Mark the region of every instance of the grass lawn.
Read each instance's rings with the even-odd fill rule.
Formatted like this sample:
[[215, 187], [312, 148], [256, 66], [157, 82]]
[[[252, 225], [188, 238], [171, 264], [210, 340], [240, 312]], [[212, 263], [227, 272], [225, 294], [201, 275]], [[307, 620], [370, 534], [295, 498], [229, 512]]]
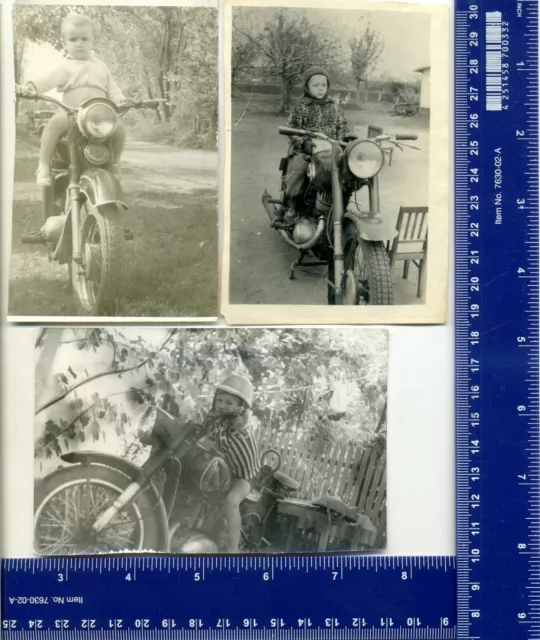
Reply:
[[[125, 289], [118, 313], [123, 316], [151, 317], [217, 316], [217, 194], [215, 189], [198, 188], [191, 190], [181, 190], [174, 184], [178, 169], [174, 164], [174, 148], [165, 150], [161, 166], [155, 171], [155, 188], [152, 182], [152, 174], [139, 165], [129, 165], [129, 147], [126, 151], [126, 163], [122, 165], [122, 181], [129, 209], [124, 215], [124, 225], [134, 232], [134, 240], [126, 244], [125, 275]], [[9, 310], [10, 315], [76, 315], [76, 308], [67, 289], [67, 266], [49, 262], [45, 247], [21, 244], [19, 237], [23, 233], [38, 230], [42, 223], [40, 188], [34, 183], [38, 152], [37, 139], [29, 139], [24, 134], [17, 136], [16, 152]]]

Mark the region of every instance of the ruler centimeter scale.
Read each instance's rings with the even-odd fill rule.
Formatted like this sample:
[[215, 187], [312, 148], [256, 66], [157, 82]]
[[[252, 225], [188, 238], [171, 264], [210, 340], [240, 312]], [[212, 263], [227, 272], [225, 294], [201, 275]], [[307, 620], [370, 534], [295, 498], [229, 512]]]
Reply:
[[456, 278], [457, 522], [457, 637], [461, 640], [540, 639], [540, 523], [539, 369], [539, 336], [538, 93], [538, 0], [457, 1], [455, 23]]
[[415, 639], [500, 640], [540, 640], [539, 229], [538, 198], [538, 0], [457, 0], [455, 17], [456, 293], [457, 557], [326, 556], [172, 557], [161, 556], [15, 560], [2, 561], [2, 633], [4, 638], [181, 638], [201, 640], [236, 638], [303, 640], [398, 640]]
[[137, 637], [217, 639], [250, 638], [264, 640], [274, 638], [311, 640], [454, 639], [456, 618], [455, 601], [455, 559], [451, 557], [326, 556], [273, 556], [189, 557], [185, 556], [107, 557], [95, 558], [57, 558], [30, 560], [5, 560], [3, 567], [3, 608], [2, 633], [4, 638], [62, 638], [88, 636], [103, 638]]

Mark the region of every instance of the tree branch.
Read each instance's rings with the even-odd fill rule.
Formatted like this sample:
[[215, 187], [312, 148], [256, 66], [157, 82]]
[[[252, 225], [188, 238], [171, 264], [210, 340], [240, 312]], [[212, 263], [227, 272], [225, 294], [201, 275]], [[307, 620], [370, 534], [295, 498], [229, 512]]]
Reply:
[[173, 329], [167, 338], [156, 352], [146, 358], [137, 365], [122, 369], [114, 369], [96, 374], [77, 383], [61, 394], [46, 403], [36, 410], [35, 415], [37, 415], [48, 408], [59, 402], [79, 387], [99, 378], [109, 375], [118, 374], [123, 374], [135, 370], [137, 370], [144, 366], [151, 358], [156, 356], [166, 345], [178, 331], [178, 329]]
[[[94, 402], [81, 411], [79, 413], [70, 423], [55, 436], [58, 439], [67, 432], [75, 425], [77, 421], [97, 405]], [[143, 391], [153, 387], [153, 384], [142, 388], [132, 388], [124, 390], [119, 392], [115, 392], [102, 397], [101, 399], [107, 399], [114, 396], [121, 395], [125, 394], [133, 390], [139, 391]], [[34, 451], [38, 452], [40, 451], [48, 446], [48, 444], [43, 444]]]

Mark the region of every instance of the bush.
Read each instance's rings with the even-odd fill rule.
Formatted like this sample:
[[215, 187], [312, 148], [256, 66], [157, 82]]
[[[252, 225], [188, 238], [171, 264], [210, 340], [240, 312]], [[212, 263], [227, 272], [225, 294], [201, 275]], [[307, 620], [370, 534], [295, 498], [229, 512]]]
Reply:
[[186, 126], [182, 127], [179, 123], [173, 120], [168, 122], [159, 122], [154, 114], [136, 114], [126, 118], [126, 124], [130, 136], [142, 141], [188, 148], [195, 149], [202, 149], [215, 150], [217, 147], [217, 132], [205, 130], [200, 131], [196, 131], [190, 126]]

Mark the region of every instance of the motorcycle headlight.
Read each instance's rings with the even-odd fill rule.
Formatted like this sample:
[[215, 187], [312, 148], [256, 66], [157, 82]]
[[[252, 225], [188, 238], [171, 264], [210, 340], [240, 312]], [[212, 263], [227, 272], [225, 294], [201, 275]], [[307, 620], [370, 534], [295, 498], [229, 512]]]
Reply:
[[107, 138], [111, 135], [116, 125], [117, 120], [117, 116], [113, 108], [109, 104], [97, 102], [79, 110], [77, 121], [80, 129], [89, 138], [100, 140]]
[[351, 173], [358, 178], [363, 179], [368, 179], [373, 177], [380, 172], [384, 164], [384, 158], [383, 151], [377, 143], [369, 140], [356, 140], [351, 142], [346, 152], [348, 167]]

